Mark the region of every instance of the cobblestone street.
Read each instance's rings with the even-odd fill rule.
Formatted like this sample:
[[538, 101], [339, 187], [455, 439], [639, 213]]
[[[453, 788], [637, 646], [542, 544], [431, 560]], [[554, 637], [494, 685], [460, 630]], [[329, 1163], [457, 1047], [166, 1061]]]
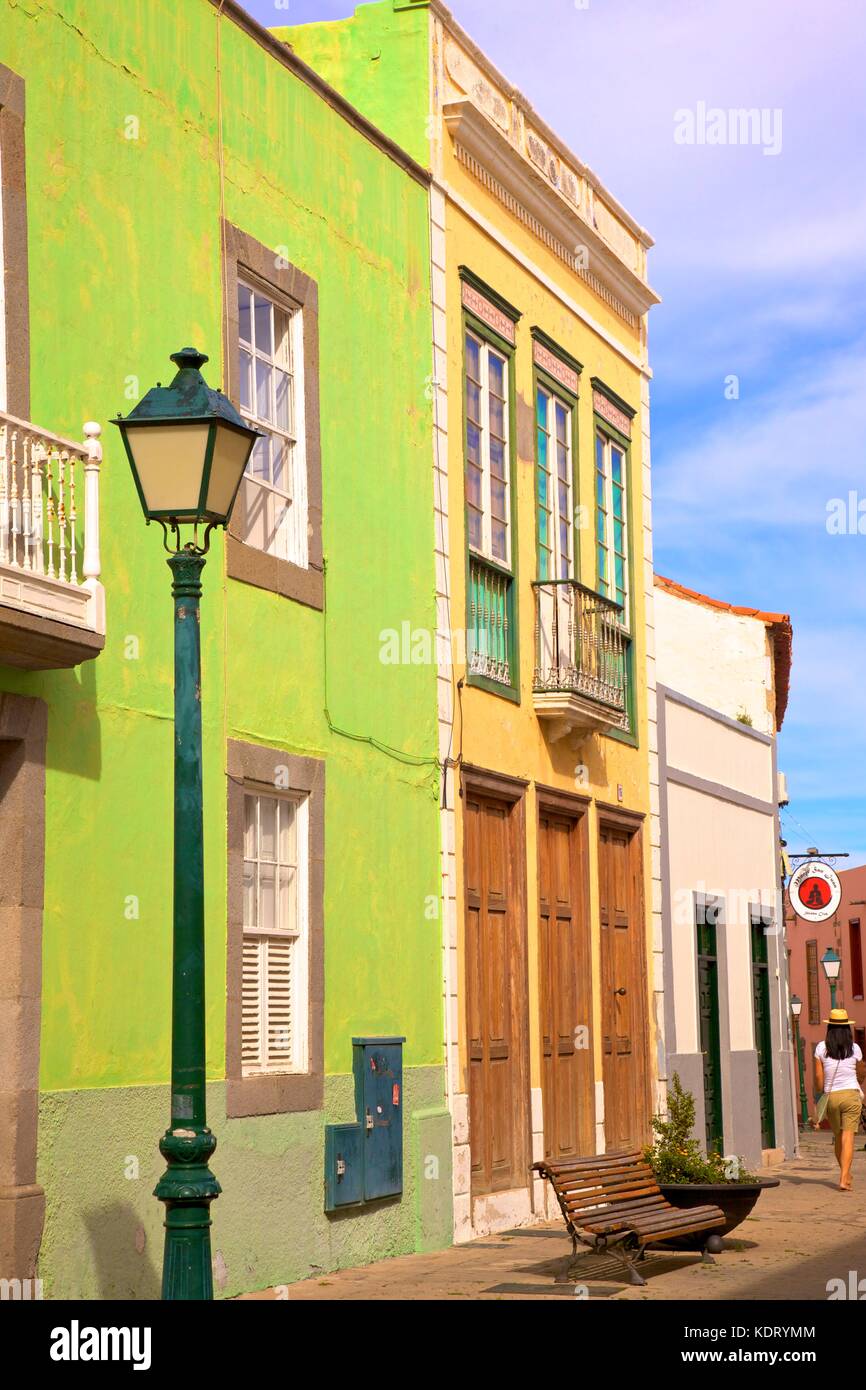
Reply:
[[[571, 1245], [561, 1223], [520, 1230], [431, 1254], [401, 1257], [296, 1283], [288, 1287], [288, 1300], [573, 1299], [580, 1294], [572, 1275], [578, 1271], [591, 1299], [650, 1300], [826, 1300], [830, 1279], [842, 1279], [847, 1289], [852, 1271], [866, 1281], [866, 1155], [859, 1135], [854, 1166], [854, 1190], [849, 1195], [839, 1192], [829, 1133], [804, 1135], [799, 1158], [770, 1170], [782, 1185], [763, 1193], [753, 1213], [724, 1244], [724, 1251], [708, 1266], [693, 1256], [653, 1254], [640, 1266], [647, 1283], [643, 1289], [624, 1284], [620, 1266], [608, 1256], [585, 1255], [566, 1282]], [[247, 1297], [265, 1299], [279, 1296], [271, 1290]]]

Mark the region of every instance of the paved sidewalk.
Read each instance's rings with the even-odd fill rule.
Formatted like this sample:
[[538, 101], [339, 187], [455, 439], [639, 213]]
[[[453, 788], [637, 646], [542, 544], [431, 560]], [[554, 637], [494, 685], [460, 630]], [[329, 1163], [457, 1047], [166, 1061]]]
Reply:
[[[697, 1256], [652, 1254], [640, 1266], [648, 1285], [640, 1289], [623, 1283], [621, 1266], [609, 1256], [586, 1255], [565, 1283], [572, 1247], [561, 1223], [518, 1230], [431, 1254], [408, 1255], [288, 1285], [288, 1301], [323, 1300], [573, 1299], [576, 1295], [574, 1275], [578, 1272], [590, 1298], [660, 1300], [826, 1300], [828, 1280], [838, 1277], [848, 1283], [851, 1270], [866, 1281], [866, 1154], [859, 1134], [855, 1153], [853, 1193], [840, 1193], [829, 1132], [803, 1136], [800, 1157], [769, 1171], [781, 1179], [781, 1187], [762, 1193], [753, 1214], [724, 1242], [725, 1248], [713, 1265], [702, 1264]], [[254, 1299], [274, 1299], [274, 1290], [245, 1296]]]

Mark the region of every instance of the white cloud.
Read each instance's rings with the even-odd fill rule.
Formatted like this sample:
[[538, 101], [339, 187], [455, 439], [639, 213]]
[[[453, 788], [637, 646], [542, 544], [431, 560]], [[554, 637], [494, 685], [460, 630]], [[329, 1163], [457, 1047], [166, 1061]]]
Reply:
[[656, 523], [662, 538], [668, 529], [685, 526], [693, 535], [696, 529], [753, 522], [770, 527], [791, 526], [824, 527], [827, 501], [866, 483], [866, 344], [816, 361], [814, 374], [794, 373], [758, 402], [730, 401], [722, 408], [707, 433], [686, 439], [674, 454], [664, 458], [654, 455]]

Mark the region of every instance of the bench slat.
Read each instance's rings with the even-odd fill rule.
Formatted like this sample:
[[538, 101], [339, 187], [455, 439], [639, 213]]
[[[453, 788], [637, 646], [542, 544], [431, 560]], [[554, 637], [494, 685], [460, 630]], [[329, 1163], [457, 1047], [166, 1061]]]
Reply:
[[645, 1187], [648, 1183], [655, 1187], [659, 1186], [651, 1173], [617, 1173], [611, 1177], [603, 1177], [599, 1179], [592, 1177], [583, 1177], [566, 1181], [557, 1181], [553, 1184], [560, 1193], [590, 1193], [595, 1190], [601, 1193], [614, 1193], [624, 1187]]
[[627, 1199], [645, 1196], [650, 1197], [660, 1195], [656, 1183], [642, 1182], [611, 1190], [606, 1190], [601, 1188], [580, 1193], [564, 1195], [564, 1200], [578, 1208], [591, 1204], [596, 1204], [602, 1200], [613, 1203]]
[[718, 1227], [719, 1223], [716, 1218], [706, 1218], [685, 1223], [674, 1220], [657, 1224], [649, 1229], [633, 1226], [628, 1223], [614, 1224], [610, 1226], [590, 1227], [584, 1228], [589, 1236], [598, 1236], [606, 1238], [627, 1235], [634, 1235], [638, 1243], [645, 1244], [659, 1242], [676, 1237]]
[[720, 1215], [717, 1210], [696, 1208], [691, 1211], [672, 1208], [666, 1211], [650, 1215], [635, 1214], [621, 1218], [612, 1212], [610, 1219], [584, 1222], [584, 1229], [612, 1228], [624, 1226], [641, 1233], [654, 1230], [663, 1226], [680, 1225], [684, 1226], [699, 1225], [706, 1220], [718, 1221]]
[[557, 1175], [552, 1180], [558, 1188], [567, 1189], [590, 1185], [603, 1185], [614, 1184], [625, 1179], [634, 1179], [640, 1177], [651, 1177], [655, 1180], [651, 1170], [648, 1165], [642, 1165], [629, 1168], [615, 1168], [600, 1174], [588, 1172], [584, 1174], [579, 1172]]
[[634, 1214], [645, 1214], [675, 1210], [661, 1198], [647, 1200], [642, 1198], [631, 1204], [601, 1206], [593, 1210], [581, 1209], [568, 1214], [573, 1215], [575, 1222], [580, 1217], [580, 1224], [587, 1224], [595, 1220], [614, 1219], [618, 1220], [627, 1215]]
[[584, 1169], [599, 1173], [611, 1166], [621, 1165], [626, 1166], [644, 1161], [640, 1150], [622, 1153], [612, 1153], [607, 1155], [588, 1157], [578, 1157], [560, 1160], [539, 1160], [531, 1166], [539, 1171], [545, 1171], [553, 1176], [580, 1169]]
[[638, 1234], [637, 1239], [638, 1244], [642, 1245], [674, 1238], [683, 1235], [690, 1235], [705, 1230], [709, 1231], [717, 1228], [724, 1223], [718, 1218], [712, 1218], [687, 1227], [679, 1226], [667, 1228], [660, 1232]]

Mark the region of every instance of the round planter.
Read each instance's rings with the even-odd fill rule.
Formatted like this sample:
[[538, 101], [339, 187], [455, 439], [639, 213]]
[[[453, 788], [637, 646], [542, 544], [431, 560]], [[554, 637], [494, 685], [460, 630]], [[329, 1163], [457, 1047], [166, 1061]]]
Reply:
[[[779, 1179], [768, 1177], [749, 1183], [711, 1184], [661, 1184], [660, 1190], [664, 1197], [674, 1206], [685, 1209], [706, 1205], [715, 1205], [721, 1209], [725, 1217], [725, 1225], [709, 1233], [718, 1238], [728, 1235], [749, 1216], [763, 1190], [779, 1186]], [[691, 1236], [680, 1237], [663, 1243], [667, 1246], [684, 1250], [701, 1249], [707, 1239], [707, 1232], [698, 1232]]]

